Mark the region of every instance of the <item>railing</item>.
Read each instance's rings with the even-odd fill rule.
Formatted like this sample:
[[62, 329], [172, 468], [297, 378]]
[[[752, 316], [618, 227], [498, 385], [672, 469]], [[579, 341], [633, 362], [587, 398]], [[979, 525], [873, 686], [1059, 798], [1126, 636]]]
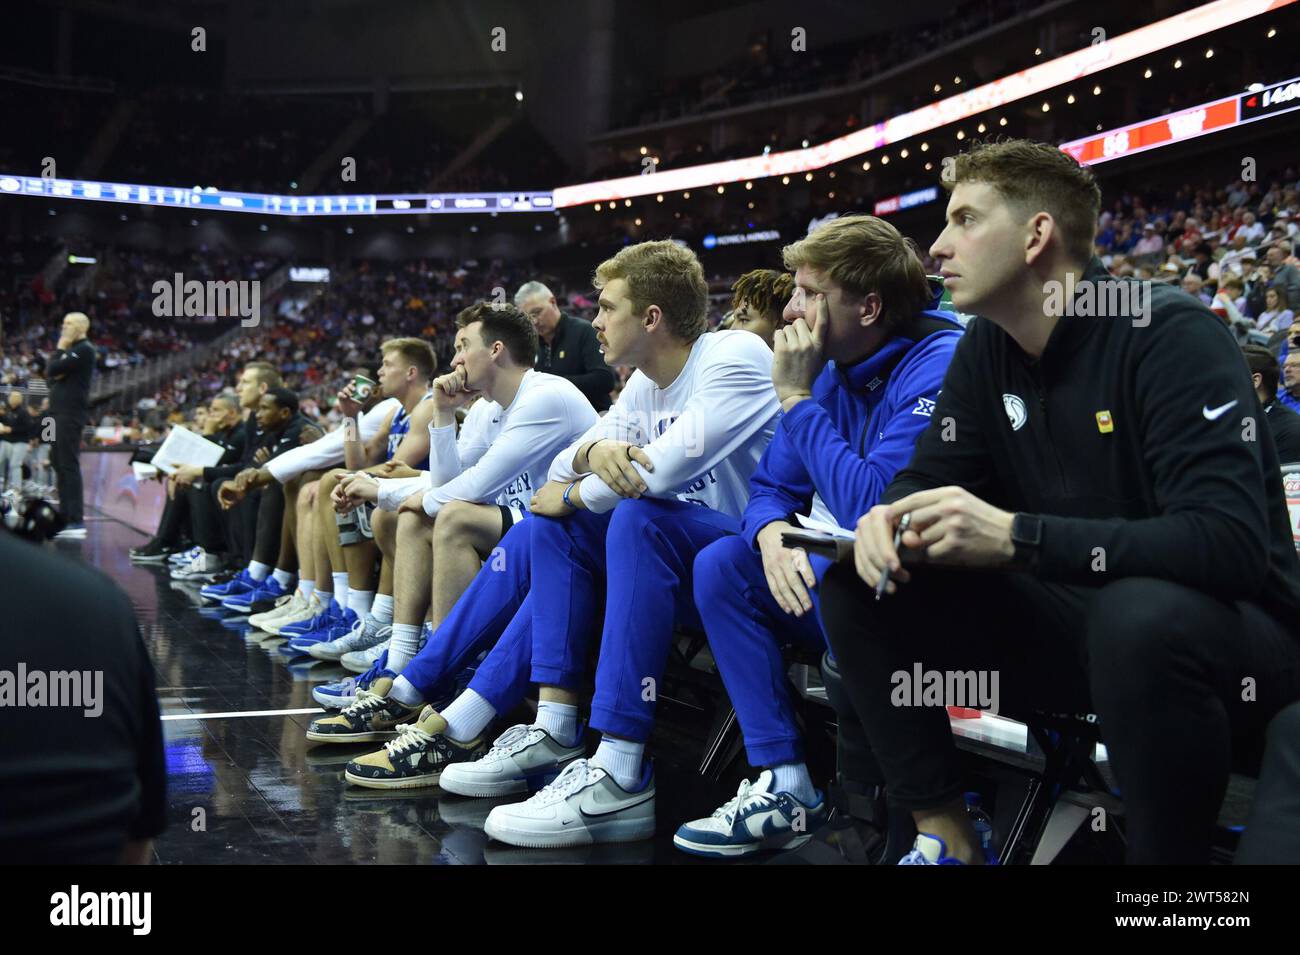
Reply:
[[206, 362], [238, 337], [245, 330], [237, 324], [205, 344], [145, 364], [118, 368], [106, 373], [100, 373], [94, 377], [91, 394], [91, 402], [95, 403], [114, 397], [125, 398], [132, 408], [143, 395], [155, 389], [158, 383]]

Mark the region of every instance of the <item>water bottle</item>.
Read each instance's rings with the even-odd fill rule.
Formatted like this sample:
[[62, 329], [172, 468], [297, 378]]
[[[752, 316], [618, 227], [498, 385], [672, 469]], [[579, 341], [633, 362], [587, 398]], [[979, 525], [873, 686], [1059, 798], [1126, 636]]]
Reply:
[[981, 807], [981, 795], [976, 792], [968, 792], [964, 794], [968, 815], [974, 828], [986, 861], [991, 862], [995, 859], [992, 843], [993, 829], [991, 819]]

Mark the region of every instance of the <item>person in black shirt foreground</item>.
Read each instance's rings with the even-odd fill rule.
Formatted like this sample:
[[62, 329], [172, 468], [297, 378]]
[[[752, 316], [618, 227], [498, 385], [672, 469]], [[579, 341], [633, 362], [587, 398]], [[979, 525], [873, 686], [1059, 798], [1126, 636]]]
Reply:
[[55, 420], [54, 446], [52, 455], [57, 484], [60, 510], [66, 521], [66, 526], [57, 537], [84, 539], [83, 485], [79, 459], [82, 432], [89, 420], [90, 385], [96, 362], [96, 351], [88, 339], [89, 319], [84, 313], [70, 312], [64, 318], [56, 352], [47, 362], [46, 375], [50, 390], [50, 410]]
[[597, 412], [603, 414], [611, 405], [610, 395], [614, 385], [614, 373], [605, 362], [592, 323], [561, 313], [552, 292], [541, 282], [532, 281], [521, 286], [515, 296], [515, 305], [532, 320], [538, 332], [538, 350], [534, 367], [536, 371], [554, 374], [569, 380], [586, 396]]
[[[166, 815], [166, 772], [153, 669], [127, 597], [103, 575], [58, 554], [0, 531], [0, 599], [7, 609], [0, 647], [0, 864], [100, 864], [150, 861], [152, 840], [164, 830]], [[94, 621], [93, 639], [88, 639], [86, 621]]]
[[[920, 706], [896, 675], [984, 668], [1002, 711], [1096, 712], [1125, 806], [1130, 863], [1206, 863], [1233, 756], [1259, 750], [1268, 719], [1300, 696], [1300, 563], [1293, 545], [1274, 442], [1239, 349], [1222, 321], [1180, 289], [1113, 279], [1090, 254], [1101, 195], [1091, 174], [1054, 146], [1020, 140], [979, 146], [955, 160], [945, 228], [932, 247], [957, 310], [975, 315], [954, 355], [929, 425], [909, 463], [855, 529], [855, 562], [833, 568], [821, 588], [824, 624], [846, 688], [884, 773], [889, 804], [912, 813], [920, 836], [904, 862], [984, 862], [963, 804], [959, 764], [944, 706]], [[911, 514], [898, 554], [893, 539], [904, 514]], [[888, 567], [891, 576], [879, 601], [872, 592]]]
[[1263, 406], [1269, 426], [1272, 431], [1280, 460], [1285, 464], [1300, 462], [1300, 415], [1276, 399], [1281, 370], [1277, 359], [1269, 349], [1261, 345], [1243, 345], [1242, 350], [1246, 358], [1255, 392]]

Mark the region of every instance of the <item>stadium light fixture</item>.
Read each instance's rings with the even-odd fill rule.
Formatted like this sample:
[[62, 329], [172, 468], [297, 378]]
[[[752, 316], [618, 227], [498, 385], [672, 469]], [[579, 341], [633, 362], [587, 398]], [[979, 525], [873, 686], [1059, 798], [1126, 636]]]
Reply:
[[661, 204], [664, 200], [663, 194], [658, 194], [656, 197], [656, 201]]
[[517, 102], [522, 102], [524, 98], [523, 90], [516, 90], [514, 95]]
[[646, 146], [642, 146], [639, 150], [640, 155], [644, 156], [648, 154], [648, 149]]
[[977, 128], [977, 132], [982, 134], [986, 131], [986, 127], [984, 123], [980, 123]]
[[1004, 127], [1007, 125], [1007, 121], [1006, 117], [1002, 117], [999, 122], [999, 125]]
[[864, 161], [862, 165], [863, 171], [869, 171], [871, 167], [870, 161]]
[[1074, 104], [1075, 100], [1075, 95], [1072, 93], [1068, 95], [1066, 100], [1067, 104]]
[[594, 211], [598, 212], [602, 211], [602, 203], [594, 203]]
[[1147, 68], [1144, 73], [1144, 78], [1149, 79], [1152, 77], [1153, 73], [1151, 69]]
[[1275, 37], [1277, 33], [1276, 28], [1270, 28], [1266, 34], [1266, 38], [1270, 39]]
[[805, 176], [805, 180], [809, 182], [813, 181], [813, 173], [809, 172]]
[[1101, 94], [1101, 89], [1100, 85], [1095, 85], [1092, 92], [1094, 96]]
[[928, 151], [928, 142], [922, 142], [920, 147], [923, 152]]
[[1212, 48], [1207, 48], [1205, 54], [1205, 58], [1208, 59], [1213, 58], [1214, 52]]
[[909, 149], [903, 148], [900, 152], [900, 158], [906, 159], [909, 155]]
[[722, 185], [718, 185], [716, 188], [717, 193], [721, 195], [725, 192], [725, 187]]

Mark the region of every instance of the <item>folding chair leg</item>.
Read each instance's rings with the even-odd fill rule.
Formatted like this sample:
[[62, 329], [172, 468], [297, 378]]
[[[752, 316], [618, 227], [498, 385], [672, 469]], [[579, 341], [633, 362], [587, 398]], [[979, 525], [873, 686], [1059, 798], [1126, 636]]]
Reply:
[[699, 768], [700, 775], [715, 779], [719, 778], [738, 750], [741, 742], [739, 727], [734, 708], [729, 708], [718, 728], [710, 740]]
[[1085, 807], [1058, 798], [1050, 813], [1030, 862], [1031, 865], [1046, 865], [1051, 863], [1070, 840], [1089, 815], [1089, 810]]

